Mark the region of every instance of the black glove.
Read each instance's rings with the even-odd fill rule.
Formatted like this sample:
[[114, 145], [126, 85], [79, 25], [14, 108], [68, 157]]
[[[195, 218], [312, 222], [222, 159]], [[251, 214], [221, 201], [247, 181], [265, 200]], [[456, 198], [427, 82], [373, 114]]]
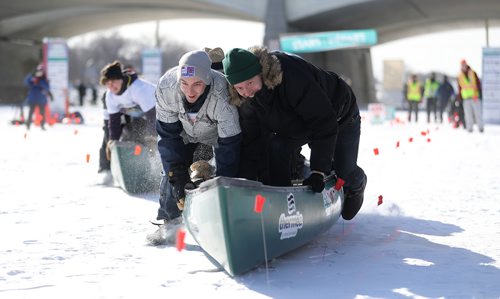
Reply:
[[324, 178], [323, 180], [323, 175], [318, 173], [312, 173], [308, 178], [303, 181], [302, 185], [308, 185], [312, 187], [313, 192], [319, 193], [322, 192], [325, 187]]
[[190, 180], [187, 167], [182, 163], [176, 163], [171, 165], [168, 175], [169, 178], [169, 182], [172, 186], [172, 194], [174, 199], [178, 202], [184, 201], [185, 193], [185, 189], [184, 191], [185, 186]]

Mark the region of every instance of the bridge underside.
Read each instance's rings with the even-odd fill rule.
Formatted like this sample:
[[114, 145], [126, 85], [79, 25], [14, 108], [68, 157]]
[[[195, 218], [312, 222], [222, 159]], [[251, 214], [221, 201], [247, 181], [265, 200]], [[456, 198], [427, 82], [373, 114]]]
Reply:
[[[23, 78], [41, 58], [41, 49], [40, 42], [43, 37], [52, 36], [67, 38], [87, 32], [140, 21], [181, 18], [225, 18], [264, 22], [266, 26], [266, 35], [263, 43], [267, 46], [269, 40], [279, 38], [279, 34], [372, 28], [378, 31], [379, 44], [385, 42], [426, 33], [456, 29], [484, 27], [487, 19], [490, 26], [500, 26], [500, 0], [339, 0], [335, 1], [319, 0], [257, 0], [253, 1], [239, 0], [226, 1], [214, 0], [151, 0], [146, 4], [132, 0], [122, 0], [118, 6], [114, 0], [73, 0], [69, 3], [62, 0], [56, 0], [46, 3], [30, 0], [18, 0], [0, 4], [0, 65], [9, 72], [0, 72], [0, 102], [19, 102], [24, 99], [25, 91], [21, 83]], [[351, 80], [354, 89], [360, 101], [366, 103], [375, 99], [374, 83], [372, 76], [370, 50], [366, 49], [353, 49], [302, 55], [319, 66], [336, 72]]]

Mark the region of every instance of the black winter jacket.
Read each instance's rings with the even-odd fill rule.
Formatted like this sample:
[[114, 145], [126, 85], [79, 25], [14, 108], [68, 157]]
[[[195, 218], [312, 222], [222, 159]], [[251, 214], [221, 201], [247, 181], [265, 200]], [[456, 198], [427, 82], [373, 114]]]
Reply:
[[233, 88], [232, 93], [233, 103], [240, 105], [239, 113], [243, 136], [240, 172], [244, 173], [246, 167], [255, 167], [255, 161], [262, 157], [263, 143], [271, 134], [275, 134], [292, 139], [303, 140], [308, 143], [311, 150], [310, 164], [312, 169], [326, 173], [330, 172], [338, 132], [344, 123], [360, 115], [354, 94], [351, 89], [337, 74], [320, 69], [297, 56], [280, 52], [269, 52], [264, 48], [251, 48], [250, 50], [259, 58], [262, 66], [263, 88], [251, 99], [241, 99]]

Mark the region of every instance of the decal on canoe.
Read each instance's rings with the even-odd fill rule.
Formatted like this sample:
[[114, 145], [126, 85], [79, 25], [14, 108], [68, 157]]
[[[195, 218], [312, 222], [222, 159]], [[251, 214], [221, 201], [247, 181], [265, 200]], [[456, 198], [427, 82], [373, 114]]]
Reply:
[[279, 233], [281, 234], [280, 238], [281, 240], [294, 237], [297, 235], [299, 229], [303, 228], [303, 216], [300, 212], [296, 210], [295, 200], [294, 196], [291, 192], [287, 197], [287, 202], [288, 212], [287, 210], [288, 215], [285, 215], [285, 213], [282, 213], [279, 218]]
[[291, 215], [295, 213], [296, 212], [295, 201], [294, 195], [291, 192], [287, 197], [288, 214]]
[[336, 191], [333, 187], [326, 190], [326, 189], [322, 191], [323, 201], [326, 215], [329, 216], [333, 214], [335, 210], [335, 205], [340, 196], [337, 190]]

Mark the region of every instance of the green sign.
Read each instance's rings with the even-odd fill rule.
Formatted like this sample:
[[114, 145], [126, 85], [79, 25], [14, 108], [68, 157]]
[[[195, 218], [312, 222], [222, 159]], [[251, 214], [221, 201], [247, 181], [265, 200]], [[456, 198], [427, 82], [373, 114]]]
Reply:
[[372, 29], [366, 30], [353, 30], [339, 31], [323, 32], [299, 35], [293, 35], [280, 37], [280, 45], [282, 50], [293, 53], [302, 53], [328, 51], [330, 50], [357, 47], [364, 47], [374, 45], [377, 43], [377, 35], [376, 31]]

